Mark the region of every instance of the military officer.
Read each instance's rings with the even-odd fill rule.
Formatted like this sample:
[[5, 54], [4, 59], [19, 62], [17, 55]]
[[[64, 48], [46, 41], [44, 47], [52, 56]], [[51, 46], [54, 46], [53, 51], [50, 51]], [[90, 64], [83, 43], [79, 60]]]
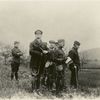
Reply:
[[69, 52], [68, 57], [70, 57], [72, 60], [72, 62], [69, 66], [69, 67], [71, 71], [71, 78], [70, 83], [71, 87], [76, 88], [78, 87], [78, 72], [80, 68], [80, 61], [79, 57], [78, 50], [80, 46], [80, 43], [77, 41], [75, 41], [73, 47]]
[[14, 48], [12, 50], [12, 56], [11, 69], [11, 79], [12, 81], [15, 75], [15, 78], [18, 82], [18, 72], [20, 64], [20, 56], [24, 55], [23, 54], [20, 50], [19, 47], [19, 43], [20, 42], [16, 41], [14, 43]]
[[34, 41], [30, 43], [30, 48], [29, 52], [31, 57], [30, 64], [31, 73], [32, 77], [32, 91], [36, 90], [35, 91], [37, 92], [39, 90], [40, 84], [41, 75], [43, 71], [43, 64], [44, 66], [43, 60], [44, 56], [43, 58], [43, 54], [46, 54], [47, 52], [47, 51], [43, 49], [47, 48], [45, 47], [43, 41], [42, 43], [42, 38], [41, 40], [43, 32], [41, 30], [37, 30], [36, 32], [35, 30], [35, 40]]

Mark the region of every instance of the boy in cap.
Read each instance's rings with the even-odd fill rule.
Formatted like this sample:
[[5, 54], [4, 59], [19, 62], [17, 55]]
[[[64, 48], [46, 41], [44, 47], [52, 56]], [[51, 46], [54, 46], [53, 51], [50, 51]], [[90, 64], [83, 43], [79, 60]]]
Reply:
[[34, 41], [30, 43], [30, 47], [29, 52], [31, 57], [30, 62], [30, 66], [32, 78], [32, 90], [33, 92], [36, 91], [37, 93], [40, 87], [40, 82], [41, 76], [42, 72], [41, 74], [41, 69], [43, 66], [42, 67], [43, 59], [43, 54], [46, 54], [47, 52], [45, 49], [47, 48], [44, 48], [44, 42], [43, 44], [41, 37], [42, 39], [42, 34], [44, 33], [40, 30], [36, 30], [38, 31], [35, 31], [35, 40]]
[[63, 48], [65, 45], [65, 40], [64, 39], [60, 39], [59, 41], [58, 39], [58, 48], [55, 52], [55, 56], [56, 68], [56, 90], [58, 94], [62, 89], [63, 91], [64, 85], [64, 71], [65, 67], [64, 69], [65, 62], [67, 58], [63, 50]]
[[20, 42], [16, 41], [14, 43], [14, 48], [12, 50], [12, 56], [11, 69], [11, 79], [12, 81], [15, 75], [15, 78], [18, 82], [18, 74], [20, 63], [20, 57], [24, 54], [20, 51], [19, 47], [19, 43]]
[[80, 68], [80, 61], [79, 57], [78, 50], [80, 46], [80, 43], [78, 41], [74, 41], [73, 48], [69, 51], [68, 58], [69, 56], [72, 60], [72, 62], [69, 66], [69, 67], [71, 71], [71, 77], [70, 84], [72, 88], [77, 88], [78, 86], [78, 72]]

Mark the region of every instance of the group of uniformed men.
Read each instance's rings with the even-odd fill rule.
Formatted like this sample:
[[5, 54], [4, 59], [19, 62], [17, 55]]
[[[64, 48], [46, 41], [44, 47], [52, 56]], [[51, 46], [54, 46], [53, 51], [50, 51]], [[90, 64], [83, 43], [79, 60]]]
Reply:
[[[69, 68], [71, 72], [71, 79], [70, 83], [71, 87], [76, 88], [78, 87], [78, 71], [80, 68], [80, 61], [78, 53], [78, 49], [80, 45], [81, 44], [77, 41], [74, 41], [73, 48], [69, 51], [68, 55], [65, 54], [63, 49], [65, 45], [65, 41], [64, 39], [60, 39], [56, 42], [52, 40], [49, 41], [49, 47], [47, 43], [42, 41], [42, 36], [43, 32], [41, 30], [37, 30], [36, 32], [35, 30], [35, 39], [34, 41], [30, 43], [30, 46], [29, 53], [31, 57], [30, 62], [30, 66], [32, 79], [31, 84], [32, 82], [32, 91], [34, 92], [38, 92], [41, 86], [43, 86], [47, 87], [48, 90], [51, 91], [54, 89], [56, 90], [56, 93], [58, 93], [62, 91], [66, 86], [65, 85], [65, 72], [66, 68]], [[20, 57], [24, 54], [20, 51], [19, 47], [19, 43], [20, 42], [16, 41], [14, 43], [14, 48], [12, 50], [12, 55], [13, 59], [11, 65], [11, 70], [12, 68], [11, 75], [11, 79], [12, 81], [15, 75], [15, 78], [18, 82], [18, 72], [20, 64]]]

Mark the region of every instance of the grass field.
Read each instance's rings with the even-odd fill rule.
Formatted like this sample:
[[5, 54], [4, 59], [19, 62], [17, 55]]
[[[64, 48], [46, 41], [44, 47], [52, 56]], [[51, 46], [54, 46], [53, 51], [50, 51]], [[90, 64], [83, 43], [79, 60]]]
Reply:
[[[32, 93], [31, 92], [31, 86], [30, 79], [29, 75], [30, 73], [28, 68], [25, 68], [21, 66], [20, 68], [19, 75], [20, 79], [19, 80], [19, 84], [16, 84], [16, 81], [11, 82], [10, 79], [10, 66], [0, 65], [0, 98], [3, 99], [11, 99], [13, 100], [17, 98], [18, 99], [23, 99], [27, 98], [31, 100], [32, 99], [37, 99], [35, 98], [44, 99], [54, 99], [57, 97], [53, 95], [52, 94], [45, 90], [43, 93], [43, 96], [38, 97], [36, 96]], [[79, 72], [79, 89], [75, 91], [76, 90], [73, 90], [69, 89], [70, 77], [70, 71], [67, 71], [66, 74], [66, 84], [68, 88], [67, 88], [66, 92], [62, 93], [63, 95], [62, 99], [68, 98], [72, 99], [76, 97], [77, 97], [81, 98], [79, 97], [89, 98], [87, 97], [91, 98], [96, 97], [96, 98], [100, 96], [100, 70], [98, 69], [84, 69]]]

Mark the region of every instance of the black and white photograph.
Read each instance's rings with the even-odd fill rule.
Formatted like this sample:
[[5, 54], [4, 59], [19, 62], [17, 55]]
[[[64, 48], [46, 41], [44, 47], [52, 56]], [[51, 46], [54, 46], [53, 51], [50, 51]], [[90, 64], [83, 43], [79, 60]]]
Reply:
[[0, 100], [100, 100], [100, 0], [0, 0]]

